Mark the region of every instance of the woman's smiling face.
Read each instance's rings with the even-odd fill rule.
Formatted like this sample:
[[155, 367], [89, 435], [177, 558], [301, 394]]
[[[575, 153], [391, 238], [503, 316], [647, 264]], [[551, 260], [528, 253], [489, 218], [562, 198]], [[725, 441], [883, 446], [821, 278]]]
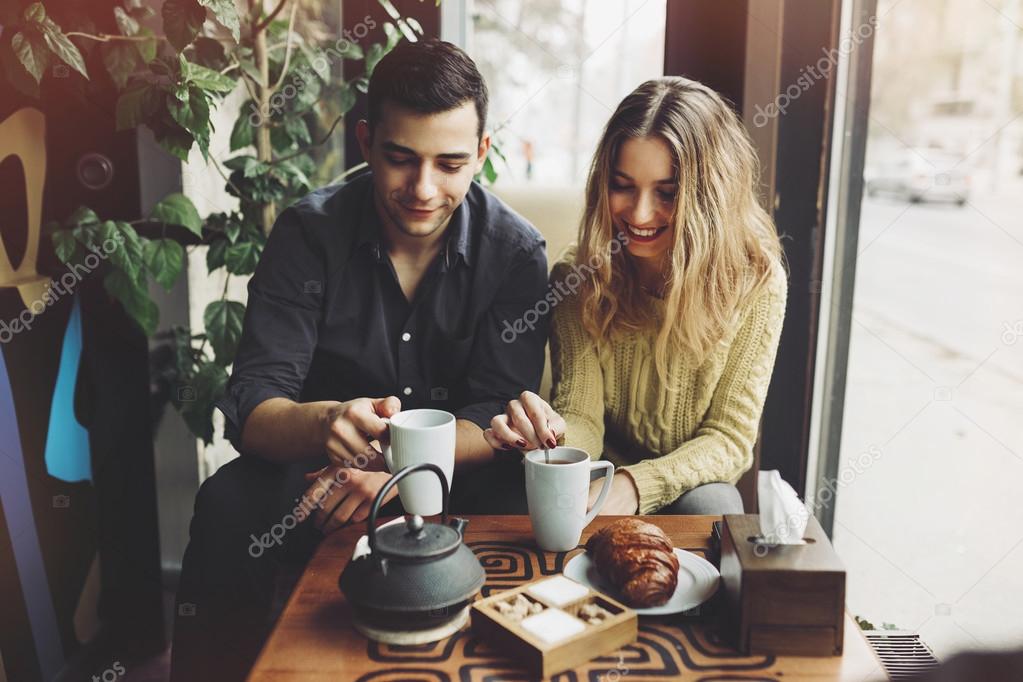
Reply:
[[632, 256], [645, 259], [659, 259], [669, 251], [674, 241], [673, 216], [678, 183], [671, 152], [667, 144], [659, 137], [628, 138], [619, 148], [615, 165], [612, 170], [609, 191], [609, 200], [612, 219], [617, 230], [628, 237], [627, 249]]

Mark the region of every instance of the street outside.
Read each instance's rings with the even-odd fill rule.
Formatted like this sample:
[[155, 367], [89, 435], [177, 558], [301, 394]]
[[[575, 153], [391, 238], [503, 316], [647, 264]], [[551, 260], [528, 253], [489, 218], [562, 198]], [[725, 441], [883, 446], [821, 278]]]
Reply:
[[995, 193], [978, 186], [965, 207], [881, 198], [865, 198], [861, 218], [840, 472], [849, 470], [838, 489], [834, 543], [848, 570], [848, 610], [881, 627], [883, 623], [918, 632], [941, 659], [962, 648], [1019, 647], [1023, 639], [1023, 411], [1023, 183], [1013, 179]]

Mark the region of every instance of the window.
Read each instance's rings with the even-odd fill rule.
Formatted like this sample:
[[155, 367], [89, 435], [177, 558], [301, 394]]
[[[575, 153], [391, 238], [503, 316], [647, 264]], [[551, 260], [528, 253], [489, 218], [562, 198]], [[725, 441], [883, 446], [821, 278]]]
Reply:
[[867, 132], [864, 199], [860, 205], [856, 264], [833, 539], [849, 571], [848, 608], [879, 626], [883, 623], [918, 632], [942, 659], [960, 649], [1017, 645], [1023, 632], [1023, 617], [1013, 600], [1023, 568], [1023, 509], [1018, 502], [1023, 478], [1023, 433], [1018, 424], [1023, 405], [1023, 233], [1019, 219], [1019, 198], [1023, 185], [1023, 92], [1019, 87], [1023, 64], [1018, 59], [1022, 4], [1018, 1], [948, 0], [942, 3], [879, 0]]
[[472, 6], [470, 52], [488, 83], [491, 99], [489, 126], [508, 164], [498, 163], [499, 184], [538, 183], [581, 186], [602, 128], [621, 99], [645, 80], [663, 75], [663, 54], [666, 0], [626, 0], [612, 3], [589, 0], [479, 0]]

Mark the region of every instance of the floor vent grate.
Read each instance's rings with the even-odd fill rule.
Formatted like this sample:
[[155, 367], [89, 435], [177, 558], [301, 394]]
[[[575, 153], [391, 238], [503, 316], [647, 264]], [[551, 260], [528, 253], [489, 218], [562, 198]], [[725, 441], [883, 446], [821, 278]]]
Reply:
[[892, 681], [906, 680], [937, 667], [939, 663], [931, 651], [916, 633], [901, 631], [872, 630], [862, 632], [879, 657]]

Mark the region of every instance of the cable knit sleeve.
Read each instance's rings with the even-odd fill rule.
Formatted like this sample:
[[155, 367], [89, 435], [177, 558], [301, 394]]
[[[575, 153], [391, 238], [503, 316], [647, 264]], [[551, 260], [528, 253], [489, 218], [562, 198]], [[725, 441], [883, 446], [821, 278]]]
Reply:
[[762, 410], [772, 373], [783, 322], [787, 292], [786, 276], [782, 267], [777, 264], [770, 279], [750, 303], [730, 347], [724, 370], [712, 396], [708, 410], [694, 436], [675, 450], [660, 457], [649, 459], [625, 468], [636, 482], [640, 498], [639, 513], [649, 514], [672, 502], [685, 492], [702, 484], [713, 482], [735, 482], [750, 468]]
[[561, 290], [568, 291], [554, 309], [551, 334], [552, 390], [551, 406], [566, 421], [565, 445], [582, 449], [589, 453], [592, 459], [600, 459], [604, 448], [604, 391], [603, 374], [597, 351], [582, 325], [577, 295], [570, 284], [572, 271], [568, 263], [560, 262], [554, 268], [551, 275], [551, 292], [559, 292], [557, 282], [565, 282]]

